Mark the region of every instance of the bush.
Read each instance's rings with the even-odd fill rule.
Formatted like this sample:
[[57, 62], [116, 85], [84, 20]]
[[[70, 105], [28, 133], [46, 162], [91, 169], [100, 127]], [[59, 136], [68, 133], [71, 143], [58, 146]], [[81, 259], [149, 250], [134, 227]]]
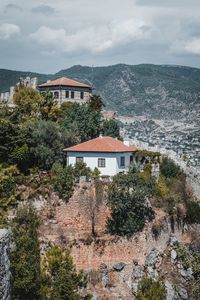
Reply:
[[161, 162], [160, 166], [160, 170], [161, 174], [162, 175], [167, 178], [173, 178], [183, 174], [183, 172], [179, 166], [175, 164], [175, 162], [171, 159], [167, 157], [164, 157]]
[[42, 263], [42, 287], [41, 289], [42, 299], [77, 300], [81, 299], [79, 292], [80, 288], [86, 287], [87, 282], [87, 278], [85, 274], [81, 271], [77, 272], [75, 267], [71, 256], [69, 250], [64, 250], [57, 246], [54, 246], [48, 250], [44, 259]]
[[86, 176], [86, 177], [90, 177], [92, 173], [91, 169], [88, 167], [87, 167], [86, 163], [82, 162], [77, 163], [75, 164], [73, 172], [75, 177]]
[[191, 224], [196, 223], [200, 223], [200, 207], [199, 203], [198, 203], [194, 201], [188, 201], [186, 205], [187, 211], [187, 221]]
[[111, 209], [111, 216], [108, 222], [108, 228], [110, 232], [115, 234], [122, 235], [126, 235], [130, 236], [136, 232], [142, 230], [147, 220], [151, 220], [154, 216], [154, 213], [151, 207], [146, 204], [146, 199], [150, 194], [150, 189], [146, 183], [136, 174], [119, 174], [115, 176], [112, 184], [109, 191], [109, 196], [108, 203]]
[[74, 171], [72, 166], [68, 166], [64, 167], [60, 164], [56, 163], [52, 168], [52, 174], [53, 172], [52, 181], [54, 189], [58, 194], [61, 198], [67, 202], [69, 199], [73, 194], [75, 178], [74, 177]]
[[166, 292], [164, 284], [162, 281], [154, 281], [153, 279], [149, 278], [143, 278], [139, 285], [139, 288], [137, 293], [136, 300], [165, 300], [166, 298]]

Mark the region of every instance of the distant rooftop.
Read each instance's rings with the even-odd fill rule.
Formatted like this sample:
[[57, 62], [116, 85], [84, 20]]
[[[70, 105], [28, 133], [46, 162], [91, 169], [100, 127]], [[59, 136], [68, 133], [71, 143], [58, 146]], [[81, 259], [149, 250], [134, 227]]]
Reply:
[[47, 82], [40, 85], [39, 87], [46, 87], [59, 86], [63, 86], [80, 87], [91, 88], [91, 86], [77, 81], [71, 79], [66, 77], [61, 77], [63, 78], [58, 78], [58, 79]]

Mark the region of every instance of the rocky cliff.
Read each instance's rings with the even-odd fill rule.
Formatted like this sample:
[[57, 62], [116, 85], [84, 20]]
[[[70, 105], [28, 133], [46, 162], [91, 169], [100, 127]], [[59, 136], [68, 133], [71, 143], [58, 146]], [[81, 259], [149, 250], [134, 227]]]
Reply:
[[11, 299], [10, 293], [11, 287], [11, 281], [10, 262], [9, 258], [10, 242], [10, 231], [6, 229], [0, 229], [0, 299], [4, 300], [8, 300]]
[[[131, 238], [117, 237], [109, 235], [106, 231], [106, 222], [109, 212], [105, 202], [100, 206], [99, 215], [96, 225], [97, 236], [95, 240], [91, 237], [91, 225], [88, 218], [87, 213], [84, 209], [82, 193], [90, 189], [90, 184], [84, 184], [77, 187], [73, 196], [67, 204], [57, 198], [52, 194], [44, 199], [40, 198], [37, 202], [36, 207], [42, 211], [42, 217], [43, 221], [40, 228], [40, 241], [42, 250], [46, 250], [51, 244], [64, 244], [70, 247], [74, 262], [77, 268], [85, 270], [88, 274], [88, 292], [93, 295], [93, 299], [104, 300], [108, 299], [111, 300], [134, 300], [140, 282], [143, 276], [155, 279], [162, 278], [165, 284], [167, 295], [167, 300], [185, 300], [190, 299], [191, 291], [191, 284], [193, 281], [193, 271], [192, 267], [184, 265], [178, 253], [182, 248], [191, 244], [191, 228], [187, 225], [179, 224], [177, 219], [173, 228], [171, 228], [170, 219], [162, 209], [156, 209], [156, 215], [155, 220], [151, 223], [147, 224], [142, 232], [136, 234]], [[155, 228], [158, 230], [159, 234], [154, 234]], [[53, 210], [50, 208], [49, 203], [53, 206]], [[47, 212], [51, 209], [51, 215]]]

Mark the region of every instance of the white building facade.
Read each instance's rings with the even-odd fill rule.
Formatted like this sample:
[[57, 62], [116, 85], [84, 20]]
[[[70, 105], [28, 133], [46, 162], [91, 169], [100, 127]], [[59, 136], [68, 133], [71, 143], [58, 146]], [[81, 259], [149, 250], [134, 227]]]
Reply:
[[65, 153], [66, 153], [67, 165], [72, 165], [73, 167], [76, 163], [83, 162], [93, 171], [96, 167], [100, 172], [100, 176], [113, 176], [120, 172], [124, 172], [128, 171], [130, 165], [134, 159], [134, 155], [137, 150], [136, 146], [127, 146], [122, 142], [113, 138], [109, 137], [100, 137], [90, 141], [68, 148], [64, 149]]

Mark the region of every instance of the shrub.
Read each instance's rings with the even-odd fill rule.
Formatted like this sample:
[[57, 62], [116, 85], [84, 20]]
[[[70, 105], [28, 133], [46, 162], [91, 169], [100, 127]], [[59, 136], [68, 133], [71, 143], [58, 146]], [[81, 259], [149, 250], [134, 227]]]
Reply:
[[166, 298], [166, 292], [164, 284], [162, 281], [154, 281], [153, 279], [149, 278], [143, 278], [139, 285], [139, 288], [137, 293], [136, 300], [165, 300]]
[[183, 172], [179, 166], [171, 159], [167, 157], [164, 157], [160, 165], [160, 171], [163, 176], [167, 178], [173, 178], [183, 174]]
[[199, 203], [198, 203], [194, 201], [188, 201], [186, 205], [187, 211], [187, 219], [190, 224], [196, 223], [200, 223], [200, 207]]
[[68, 166], [64, 167], [60, 164], [56, 163], [52, 168], [52, 174], [53, 172], [52, 181], [54, 189], [63, 200], [68, 201], [71, 196], [73, 195], [74, 185], [75, 180], [74, 179], [74, 171], [72, 166]]
[[75, 177], [85, 176], [87, 177], [91, 176], [92, 173], [90, 168], [88, 167], [87, 167], [86, 163], [82, 162], [77, 163], [75, 164], [73, 172]]
[[41, 289], [42, 299], [58, 299], [73, 300], [77, 300], [81, 299], [79, 292], [80, 288], [86, 287], [87, 282], [87, 278], [85, 274], [81, 271], [77, 272], [75, 267], [71, 256], [69, 250], [64, 250], [58, 246], [54, 246], [48, 250], [43, 260], [42, 265], [42, 287]]
[[119, 174], [115, 176], [112, 184], [109, 191], [109, 196], [108, 203], [111, 209], [111, 216], [108, 222], [108, 228], [110, 232], [115, 234], [122, 235], [127, 235], [129, 236], [138, 231], [142, 230], [145, 224], [146, 220], [150, 220], [154, 217], [154, 213], [151, 207], [148, 207], [146, 203], [146, 199], [150, 194], [150, 190], [145, 182], [136, 174]]

